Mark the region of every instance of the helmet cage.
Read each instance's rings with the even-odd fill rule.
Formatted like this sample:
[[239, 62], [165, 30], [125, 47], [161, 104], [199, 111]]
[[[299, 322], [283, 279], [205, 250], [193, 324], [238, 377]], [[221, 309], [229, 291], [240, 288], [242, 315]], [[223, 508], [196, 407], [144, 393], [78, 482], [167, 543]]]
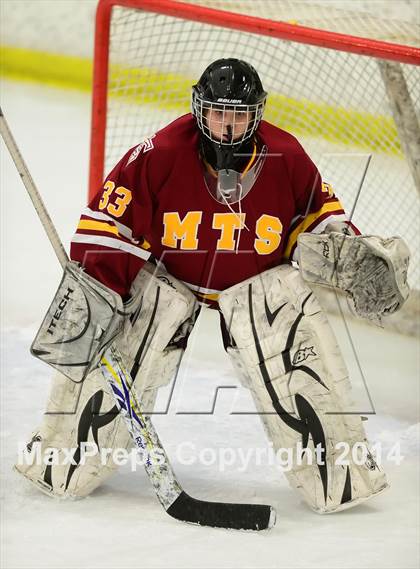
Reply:
[[[266, 96], [255, 104], [233, 104], [230, 102], [215, 102], [203, 99], [194, 88], [192, 98], [192, 113], [196, 118], [199, 129], [208, 139], [217, 144], [229, 146], [240, 144], [251, 137], [255, 133], [262, 118], [265, 106]], [[209, 127], [207, 118], [211, 110], [213, 127], [216, 125], [218, 132], [212, 132]], [[242, 129], [245, 121], [247, 122], [246, 128]], [[229, 111], [229, 120], [226, 120], [226, 116]]]

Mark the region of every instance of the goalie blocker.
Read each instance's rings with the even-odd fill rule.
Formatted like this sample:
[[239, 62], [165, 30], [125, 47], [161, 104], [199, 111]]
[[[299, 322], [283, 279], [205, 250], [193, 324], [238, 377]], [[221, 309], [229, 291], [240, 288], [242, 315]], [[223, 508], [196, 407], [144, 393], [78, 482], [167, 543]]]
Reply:
[[[75, 382], [83, 381], [89, 372], [98, 365], [101, 353], [122, 330], [124, 312], [121, 296], [88, 275], [76, 262], [68, 262], [58, 289], [31, 347], [32, 354], [62, 373]], [[126, 306], [126, 315], [131, 313], [139, 301], [135, 294], [133, 299]]]
[[[38, 357], [60, 370], [54, 377], [45, 415], [40, 426], [34, 431], [25, 451], [15, 469], [43, 491], [59, 497], [78, 497], [87, 495], [104, 481], [117, 467], [113, 458], [113, 450], [131, 448], [132, 441], [112, 396], [107, 390], [100, 370], [95, 366], [104, 347], [117, 335], [115, 342], [133, 379], [136, 392], [146, 413], [152, 413], [158, 387], [167, 384], [176, 372], [195, 319], [197, 305], [194, 295], [182, 284], [161, 269], [147, 263], [139, 273], [131, 287], [131, 300], [123, 307], [115, 294], [87, 275], [74, 263], [69, 263], [56, 295], [33, 344]], [[54, 336], [48, 333], [51, 321], [61, 311], [62, 315], [55, 319]], [[69, 344], [76, 345], [80, 351], [68, 349]], [[88, 450], [84, 455], [83, 446]]]
[[[226, 328], [225, 339], [226, 348], [245, 386], [251, 390], [258, 411], [275, 449], [286, 448], [291, 450], [294, 465], [286, 475], [289, 481], [301, 494], [310, 507], [320, 513], [329, 513], [353, 506], [376, 495], [387, 487], [385, 475], [375, 461], [369, 449], [361, 418], [348, 412], [350, 408], [350, 384], [347, 371], [334, 336], [316, 298], [297, 270], [286, 264], [272, 269], [224, 291], [220, 296], [219, 302]], [[342, 452], [342, 443], [355, 450], [358, 456], [355, 460], [353, 451], [346, 458], [349, 463], [343, 464], [338, 459]], [[305, 449], [311, 449], [314, 461]]]

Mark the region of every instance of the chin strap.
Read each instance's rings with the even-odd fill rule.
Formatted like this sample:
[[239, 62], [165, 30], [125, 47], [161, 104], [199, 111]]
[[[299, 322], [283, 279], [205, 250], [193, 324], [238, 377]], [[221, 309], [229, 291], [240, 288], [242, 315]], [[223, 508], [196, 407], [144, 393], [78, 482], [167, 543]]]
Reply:
[[253, 138], [247, 140], [238, 144], [224, 145], [212, 142], [206, 136], [200, 136], [200, 150], [204, 158], [211, 166], [215, 171], [228, 170], [242, 171], [243, 162], [247, 160], [247, 154], [251, 155], [254, 143]]
[[234, 170], [236, 165], [238, 161], [235, 157], [235, 152], [236, 150], [235, 145], [224, 146], [222, 145], [217, 145], [216, 154], [217, 165], [216, 166], [216, 170], [220, 171], [223, 170]]

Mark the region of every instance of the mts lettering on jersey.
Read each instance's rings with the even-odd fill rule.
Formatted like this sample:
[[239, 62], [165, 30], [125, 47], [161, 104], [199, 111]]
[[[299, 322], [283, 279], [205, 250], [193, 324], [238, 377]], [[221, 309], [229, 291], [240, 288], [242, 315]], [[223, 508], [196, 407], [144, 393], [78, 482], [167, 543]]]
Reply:
[[329, 185], [323, 183], [315, 166], [296, 139], [289, 133], [262, 121], [257, 132], [257, 148], [267, 147], [267, 157], [251, 190], [237, 203], [229, 206], [216, 200], [208, 190], [204, 178], [205, 163], [200, 159], [198, 130], [194, 118], [189, 114], [179, 118], [153, 136], [153, 145], [141, 143], [128, 151], [111, 172], [96, 196], [82, 214], [71, 248], [71, 259], [81, 262], [89, 274], [124, 296], [128, 293], [132, 281], [146, 260], [151, 256], [162, 261], [168, 271], [204, 298], [216, 299], [218, 292], [279, 264], [293, 257], [298, 234], [303, 231], [320, 231], [329, 222], [346, 220], [342, 206]]

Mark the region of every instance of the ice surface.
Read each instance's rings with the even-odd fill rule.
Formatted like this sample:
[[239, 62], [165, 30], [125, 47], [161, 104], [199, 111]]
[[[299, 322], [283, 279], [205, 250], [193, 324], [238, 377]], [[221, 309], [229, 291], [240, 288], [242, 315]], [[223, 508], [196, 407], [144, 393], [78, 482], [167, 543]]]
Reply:
[[[385, 465], [392, 489], [363, 506], [334, 515], [318, 516], [307, 509], [274, 464], [250, 462], [244, 469], [238, 461], [220, 471], [215, 463], [206, 467], [195, 460], [205, 448], [265, 449], [269, 446], [257, 416], [230, 413], [239, 409], [253, 409], [249, 394], [239, 386], [221, 346], [216, 315], [210, 311], [202, 313], [174, 389], [169, 412], [154, 419], [184, 489], [199, 499], [271, 503], [279, 512], [275, 529], [259, 534], [195, 527], [173, 520], [163, 512], [141, 467], [132, 473], [127, 465], [102, 487], [85, 500], [60, 502], [39, 493], [11, 470], [19, 444], [25, 441], [40, 419], [47, 396], [50, 370], [28, 354], [29, 345], [58, 283], [61, 271], [3, 143], [1, 148], [1, 319], [2, 323], [1, 404], [1, 555], [4, 568], [113, 568], [117, 567], [318, 568], [418, 568], [419, 483], [418, 423], [419, 419], [419, 348], [416, 340], [353, 322], [332, 321], [354, 381], [358, 410], [369, 416], [367, 428], [371, 440], [381, 442], [385, 453], [399, 442], [404, 459], [399, 466], [391, 462]], [[22, 84], [2, 83], [1, 105], [66, 247], [70, 239], [86, 194], [90, 102], [87, 96]], [[157, 409], [164, 410], [171, 387], [161, 391]], [[188, 442], [181, 453], [196, 461], [190, 466], [180, 463], [180, 444]], [[210, 413], [217, 386], [226, 387], [219, 390], [214, 414]]]

